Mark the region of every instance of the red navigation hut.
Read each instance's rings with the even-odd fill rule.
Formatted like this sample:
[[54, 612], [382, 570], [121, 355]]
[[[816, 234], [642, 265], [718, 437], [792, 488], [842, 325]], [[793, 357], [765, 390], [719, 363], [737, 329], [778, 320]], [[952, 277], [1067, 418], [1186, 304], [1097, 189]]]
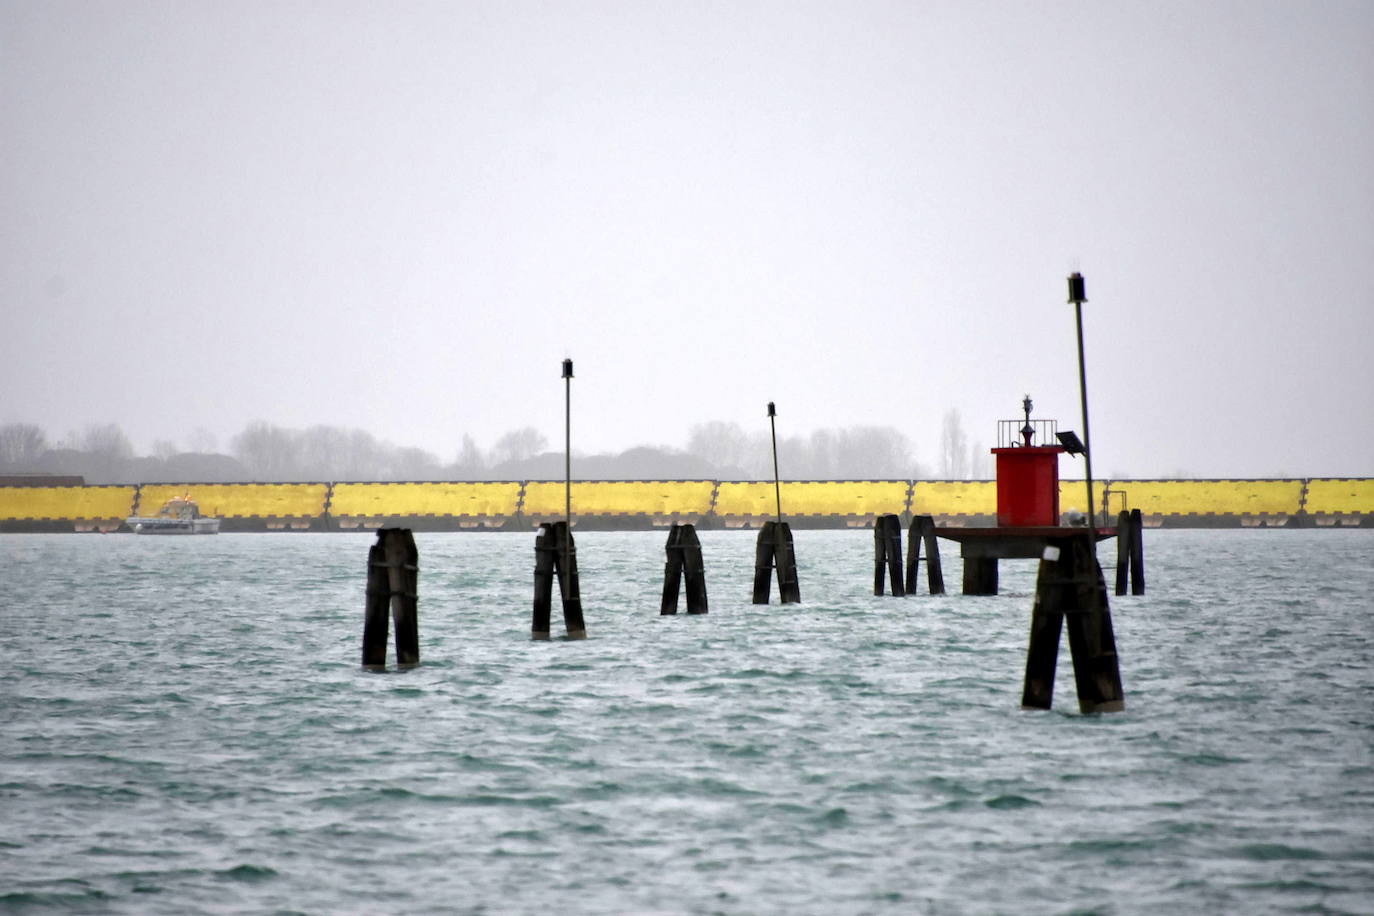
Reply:
[[[998, 422], [998, 446], [991, 451], [996, 457], [997, 523], [995, 527], [935, 527], [935, 536], [959, 542], [963, 566], [963, 590], [965, 594], [997, 594], [999, 559], [1039, 558], [1052, 539], [1063, 537], [1067, 529], [1061, 524], [1058, 463], [1060, 454], [1078, 454], [1085, 450], [1075, 433], [1058, 431], [1056, 420], [1031, 420], [1032, 401], [1028, 395], [1022, 401], [1024, 420], [1004, 420]], [[1117, 536], [1116, 528], [1093, 525], [1091, 529], [1094, 540]], [[1089, 526], [1091, 521], [1086, 515], [1069, 519], [1069, 527]]]
[[1059, 495], [1058, 456], [1068, 451], [1063, 446], [1043, 444], [1048, 434], [1054, 434], [1054, 421], [1037, 421], [1034, 425], [1030, 419], [1032, 401], [1028, 395], [1023, 399], [1024, 425], [1012, 435], [1007, 435], [1016, 421], [1000, 421], [999, 426], [999, 447], [991, 449], [996, 458], [997, 502], [997, 523], [999, 527], [1058, 526], [1060, 518]]

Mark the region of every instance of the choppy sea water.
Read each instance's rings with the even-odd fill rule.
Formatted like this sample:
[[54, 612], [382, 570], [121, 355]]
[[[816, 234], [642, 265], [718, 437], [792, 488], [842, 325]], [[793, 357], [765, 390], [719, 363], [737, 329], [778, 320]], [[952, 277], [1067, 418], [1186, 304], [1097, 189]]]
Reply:
[[[1052, 712], [1019, 709], [1035, 563], [1004, 560], [1000, 597], [873, 597], [870, 532], [796, 532], [802, 606], [751, 606], [753, 532], [702, 532], [711, 614], [659, 617], [665, 533], [578, 533], [588, 641], [529, 641], [534, 534], [419, 534], [422, 667], [378, 674], [359, 669], [367, 535], [269, 534], [189, 538], [0, 535], [0, 912], [891, 913], [1374, 912], [1374, 533], [1365, 531], [1147, 531], [1148, 595], [1111, 599], [1128, 709], [1119, 715], [1079, 716], [1065, 642]], [[945, 543], [946, 579], [958, 591], [959, 560]]]

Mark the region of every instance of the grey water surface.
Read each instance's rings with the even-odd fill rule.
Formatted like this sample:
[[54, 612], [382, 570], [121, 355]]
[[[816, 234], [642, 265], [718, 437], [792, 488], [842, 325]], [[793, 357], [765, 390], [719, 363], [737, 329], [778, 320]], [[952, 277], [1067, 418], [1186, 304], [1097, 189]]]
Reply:
[[[280, 534], [180, 537], [0, 535], [0, 912], [895, 913], [1374, 912], [1374, 531], [1147, 531], [1148, 595], [1111, 599], [1128, 708], [1118, 715], [1079, 716], [1066, 643], [1052, 712], [1019, 709], [1035, 563], [1004, 561], [1000, 597], [872, 597], [872, 535], [866, 531], [796, 532], [802, 606], [750, 606], [754, 534], [702, 531], [711, 613], [660, 618], [664, 532], [577, 534], [588, 641], [529, 641], [534, 534], [419, 534], [422, 667], [369, 674], [358, 666], [368, 535]], [[957, 589], [960, 562], [946, 543], [946, 577]]]

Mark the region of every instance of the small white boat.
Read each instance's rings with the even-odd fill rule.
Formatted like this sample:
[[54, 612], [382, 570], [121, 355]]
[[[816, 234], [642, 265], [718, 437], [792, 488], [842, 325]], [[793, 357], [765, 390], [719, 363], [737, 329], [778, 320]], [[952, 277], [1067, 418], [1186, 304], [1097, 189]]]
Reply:
[[215, 534], [219, 532], [220, 519], [201, 515], [199, 508], [188, 493], [181, 497], [174, 497], [166, 501], [156, 516], [133, 516], [126, 519], [126, 523], [135, 534]]

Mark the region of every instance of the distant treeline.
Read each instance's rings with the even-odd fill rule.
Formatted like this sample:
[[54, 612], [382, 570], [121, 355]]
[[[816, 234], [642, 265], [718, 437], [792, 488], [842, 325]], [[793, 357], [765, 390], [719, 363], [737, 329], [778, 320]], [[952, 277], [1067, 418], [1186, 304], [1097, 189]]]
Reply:
[[[52, 444], [43, 428], [29, 423], [0, 424], [0, 475], [40, 474], [78, 476], [93, 484], [171, 482], [477, 480], [560, 480], [565, 472], [562, 451], [551, 451], [547, 437], [531, 427], [510, 430], [485, 449], [467, 435], [449, 462], [423, 449], [391, 445], [364, 431], [323, 425], [293, 430], [257, 420], [231, 438], [227, 452], [219, 451], [214, 435], [198, 429], [184, 443], [157, 441], [151, 455], [137, 455], [129, 439], [117, 424], [94, 425]], [[960, 479], [992, 476], [985, 447], [967, 444], [957, 412], [947, 413], [941, 433], [939, 465], [933, 474], [916, 460], [911, 440], [891, 426], [864, 426], [818, 430], [808, 435], [780, 437], [778, 444], [780, 472], [783, 479]], [[644, 444], [616, 454], [574, 455], [574, 476], [580, 479], [629, 480], [664, 479], [771, 480], [772, 452], [767, 432], [746, 432], [736, 423], [712, 422], [691, 427], [685, 449]]]

